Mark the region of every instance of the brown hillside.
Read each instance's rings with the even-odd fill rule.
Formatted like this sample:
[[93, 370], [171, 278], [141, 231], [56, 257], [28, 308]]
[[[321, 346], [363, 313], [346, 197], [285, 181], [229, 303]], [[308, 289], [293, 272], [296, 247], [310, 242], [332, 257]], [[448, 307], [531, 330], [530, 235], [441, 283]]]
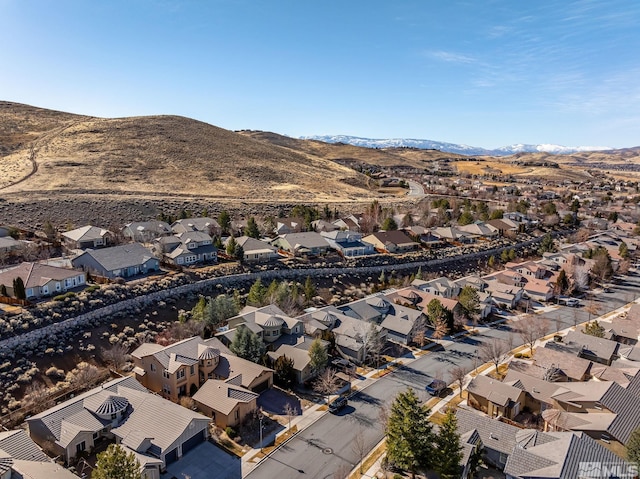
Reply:
[[195, 120], [174, 116], [158, 116], [109, 119], [83, 117], [4, 102], [0, 111], [0, 144], [6, 146], [1, 158], [0, 189], [1, 193], [42, 192], [72, 194], [98, 192], [107, 193], [182, 195], [255, 200], [322, 201], [339, 201], [367, 197], [366, 177], [325, 159], [268, 144]]

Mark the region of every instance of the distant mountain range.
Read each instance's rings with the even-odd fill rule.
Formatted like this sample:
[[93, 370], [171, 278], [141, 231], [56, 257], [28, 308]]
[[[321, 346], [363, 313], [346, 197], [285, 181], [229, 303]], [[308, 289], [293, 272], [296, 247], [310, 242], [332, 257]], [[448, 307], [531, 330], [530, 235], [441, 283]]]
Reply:
[[571, 147], [549, 144], [532, 145], [522, 144], [516, 144], [493, 149], [488, 149], [466, 145], [420, 139], [407, 139], [403, 138], [389, 139], [374, 139], [342, 135], [316, 135], [300, 137], [302, 139], [318, 140], [328, 143], [340, 143], [369, 148], [399, 148], [404, 147], [420, 149], [431, 149], [470, 156], [507, 156], [519, 153], [529, 153], [542, 152], [554, 154], [568, 154], [580, 152], [611, 150], [613, 148], [602, 146], [581, 146]]

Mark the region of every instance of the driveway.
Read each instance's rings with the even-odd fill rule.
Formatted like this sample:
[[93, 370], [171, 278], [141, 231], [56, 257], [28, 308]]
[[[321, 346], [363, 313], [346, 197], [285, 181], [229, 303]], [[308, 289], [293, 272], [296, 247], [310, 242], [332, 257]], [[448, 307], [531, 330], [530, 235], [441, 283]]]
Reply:
[[204, 442], [185, 455], [178, 461], [168, 466], [166, 473], [161, 475], [161, 479], [182, 479], [186, 478], [195, 479], [209, 479], [213, 477], [217, 479], [241, 479], [241, 459], [224, 451], [210, 442]]
[[285, 407], [287, 403], [296, 411], [296, 415], [300, 415], [302, 411], [300, 400], [296, 397], [276, 388], [272, 388], [262, 393], [257, 400], [257, 405], [267, 412], [278, 415], [285, 415]]

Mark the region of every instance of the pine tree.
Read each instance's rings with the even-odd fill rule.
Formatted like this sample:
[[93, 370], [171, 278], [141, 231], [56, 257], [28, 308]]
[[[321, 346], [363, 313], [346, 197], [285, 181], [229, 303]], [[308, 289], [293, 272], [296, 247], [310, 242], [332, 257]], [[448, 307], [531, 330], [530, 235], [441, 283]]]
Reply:
[[276, 381], [282, 386], [287, 388], [291, 386], [295, 381], [296, 375], [295, 377], [294, 363], [293, 359], [289, 358], [285, 355], [278, 357], [274, 364], [274, 376]]
[[260, 237], [260, 232], [254, 217], [249, 217], [246, 228], [244, 230], [244, 234], [249, 237], [257, 239]]
[[569, 287], [569, 281], [565, 270], [561, 269], [556, 280], [555, 287], [555, 294], [559, 295], [563, 294]]
[[205, 311], [207, 306], [207, 302], [204, 296], [200, 296], [198, 301], [191, 311], [191, 316], [193, 320], [199, 322], [204, 321], [205, 317]]
[[312, 370], [314, 375], [321, 373], [326, 367], [328, 362], [328, 353], [325, 347], [320, 339], [316, 338], [311, 344], [308, 352], [310, 360], [310, 366]]
[[381, 226], [381, 229], [385, 231], [390, 231], [397, 230], [398, 226], [396, 222], [393, 218], [394, 217], [387, 217], [383, 222]]
[[251, 287], [248, 294], [247, 301], [247, 305], [257, 306], [259, 307], [264, 305], [264, 302], [266, 298], [267, 291], [262, 283], [260, 278], [258, 278]]
[[233, 256], [236, 248], [237, 247], [237, 243], [234, 237], [232, 235], [227, 241], [226, 247], [226, 251], [227, 255]]
[[95, 469], [91, 473], [92, 479], [142, 479], [140, 470], [141, 466], [133, 453], [128, 453], [120, 446], [116, 444], [110, 444], [105, 451], [97, 455], [97, 461]]
[[21, 277], [16, 277], [13, 281], [13, 286], [14, 296], [18, 299], [26, 300], [26, 293], [24, 283]]
[[0, 284], [0, 296], [8, 296], [7, 291], [7, 289], [5, 285], [4, 284]]
[[310, 304], [317, 293], [316, 288], [310, 277], [311, 276], [307, 276], [304, 286], [304, 292], [306, 304]]
[[419, 470], [425, 471], [432, 468], [434, 451], [433, 444], [435, 437], [428, 417], [430, 410], [426, 405], [421, 405], [418, 397], [413, 389], [408, 388], [405, 392], [399, 393], [392, 404], [386, 427], [387, 445], [387, 456], [389, 461], [395, 465], [410, 472], [413, 478]]
[[472, 318], [480, 312], [480, 308], [479, 305], [480, 303], [478, 291], [470, 285], [466, 285], [461, 291], [459, 295], [458, 300], [465, 314], [468, 318]]
[[254, 333], [245, 326], [243, 324], [237, 328], [233, 339], [229, 346], [230, 350], [239, 357], [257, 363], [262, 359], [266, 349], [264, 344], [258, 335]]
[[436, 459], [434, 462], [434, 469], [439, 475], [441, 479], [458, 479], [460, 476], [460, 462], [462, 458], [462, 448], [460, 442], [460, 436], [457, 431], [457, 418], [453, 409], [449, 409], [446, 414], [435, 438], [436, 454]]
[[495, 267], [496, 261], [495, 256], [491, 255], [488, 260], [487, 265], [491, 268], [493, 269]]
[[223, 234], [229, 234], [231, 223], [231, 218], [229, 214], [226, 210], [222, 210], [224, 211], [221, 211], [218, 217], [218, 222], [221, 228]]

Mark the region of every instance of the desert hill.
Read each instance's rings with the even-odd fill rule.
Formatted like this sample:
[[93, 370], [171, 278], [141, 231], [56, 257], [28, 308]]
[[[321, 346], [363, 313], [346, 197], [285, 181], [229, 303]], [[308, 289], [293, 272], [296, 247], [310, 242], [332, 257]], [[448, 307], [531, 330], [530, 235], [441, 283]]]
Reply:
[[168, 195], [259, 200], [318, 201], [345, 201], [369, 196], [366, 177], [350, 169], [320, 157], [264, 143], [199, 121], [177, 116], [153, 116], [110, 119], [89, 117], [57, 112], [4, 101], [0, 106], [0, 194], [21, 193], [74, 194], [87, 193], [141, 195]]

